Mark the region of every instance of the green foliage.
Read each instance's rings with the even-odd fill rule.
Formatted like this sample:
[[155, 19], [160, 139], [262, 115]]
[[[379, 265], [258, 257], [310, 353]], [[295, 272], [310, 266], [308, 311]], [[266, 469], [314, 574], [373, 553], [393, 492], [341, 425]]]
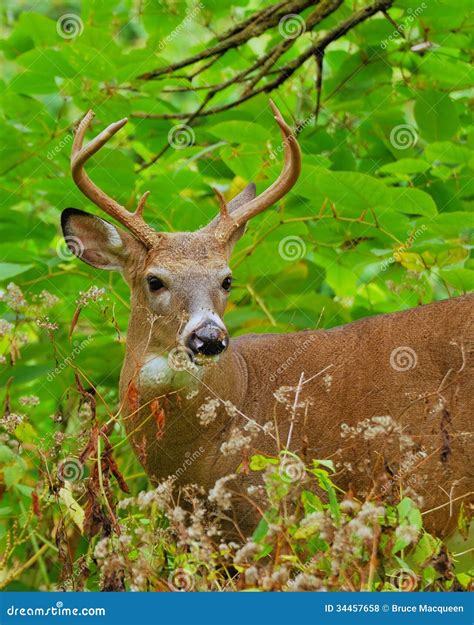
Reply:
[[[152, 191], [146, 216], [156, 229], [189, 230], [202, 226], [216, 214], [215, 185], [230, 198], [253, 179], [261, 192], [278, 176], [284, 153], [264, 92], [234, 109], [195, 119], [185, 145], [167, 144], [181, 120], [141, 118], [136, 113], [168, 114], [191, 113], [203, 102], [200, 87], [225, 81], [282, 40], [278, 28], [233, 50], [190, 81], [169, 73], [154, 81], [138, 80], [139, 75], [201, 51], [221, 33], [268, 4], [253, 0], [195, 3], [117, 1], [113, 0], [34, 3], [19, 1], [6, 3], [0, 46], [4, 66], [0, 126], [2, 189], [0, 197], [0, 386], [3, 390], [0, 499], [0, 552], [4, 552], [0, 580], [13, 589], [51, 588], [61, 582], [61, 569], [69, 566], [64, 550], [64, 518], [77, 529], [76, 588], [85, 583], [84, 566], [93, 551], [81, 531], [81, 495], [57, 479], [57, 469], [63, 459], [75, 459], [88, 441], [90, 422], [87, 403], [74, 382], [76, 373], [87, 387], [96, 389], [99, 423], [108, 423], [116, 460], [134, 496], [148, 484], [117, 420], [117, 389], [129, 308], [127, 287], [119, 275], [97, 271], [73, 258], [66, 249], [59, 230], [60, 211], [70, 205], [99, 213], [74, 186], [68, 169], [74, 126], [89, 108], [95, 111], [94, 133], [126, 115], [130, 122], [87, 168], [96, 184], [129, 208], [146, 189]], [[397, 0], [389, 15], [405, 28], [403, 38], [380, 13], [349, 32], [325, 52], [320, 112], [315, 116], [315, 72], [313, 58], [272, 96], [295, 129], [303, 151], [303, 173], [292, 194], [252, 222], [234, 253], [235, 286], [226, 320], [231, 333], [294, 331], [319, 326], [327, 327], [464, 293], [474, 288], [474, 265], [471, 257], [474, 135], [467, 108], [472, 75], [467, 52], [469, 45], [468, 2], [425, 2], [413, 16], [411, 1]], [[321, 551], [317, 576], [330, 575], [333, 544], [301, 519], [320, 512], [338, 529], [350, 521], [330, 478], [331, 467], [319, 461], [306, 470], [316, 486], [302, 491], [300, 518], [284, 528], [290, 545], [296, 547], [290, 570], [306, 573], [313, 555]], [[440, 554], [440, 544], [422, 531], [418, 510], [405, 498], [395, 510], [384, 510], [380, 543], [389, 571], [407, 568], [416, 572], [418, 586], [443, 588], [452, 583], [425, 564]], [[201, 567], [164, 535], [153, 554], [161, 563], [155, 578], [176, 568]], [[278, 472], [267, 495], [275, 514], [294, 488]], [[276, 549], [267, 514], [254, 536], [262, 561]], [[150, 518], [135, 510], [128, 519], [129, 527], [167, 526], [161, 512]], [[347, 1], [317, 27], [323, 32], [351, 13], [354, 3]], [[249, 466], [252, 471], [277, 469], [286, 458], [253, 457]], [[211, 582], [201, 575], [202, 585], [223, 586], [218, 552], [212, 552]], [[306, 32], [279, 61], [280, 66], [294, 60], [313, 36]], [[242, 94], [235, 84], [216, 95], [214, 105], [227, 105]], [[392, 536], [404, 524], [418, 528], [421, 538], [415, 543]], [[143, 556], [135, 535], [127, 557], [132, 562]], [[377, 573], [370, 579], [370, 588], [386, 588], [387, 577]], [[359, 544], [356, 552], [368, 567], [368, 545]], [[359, 588], [369, 583], [348, 572], [347, 579]], [[169, 91], [191, 85], [195, 91]], [[90, 588], [99, 587], [93, 574]], [[48, 534], [53, 526], [56, 545]], [[166, 147], [156, 164], [150, 163]], [[63, 18], [74, 16], [68, 27]]]
[[[251, 457], [251, 470], [261, 472], [264, 486], [253, 489], [251, 499], [253, 505], [267, 508], [252, 536], [242, 543], [222, 539], [220, 534], [227, 518], [227, 481], [225, 477], [214, 491], [216, 506], [210, 510], [198, 490], [190, 487], [184, 488], [178, 500], [171, 480], [165, 481], [157, 488], [123, 500], [118, 509], [121, 533], [89, 540], [86, 556], [75, 563], [68, 580], [73, 588], [113, 590], [205, 591], [214, 590], [267, 591], [340, 590], [383, 591], [440, 591], [466, 589], [471, 581], [469, 571], [456, 570], [442, 542], [423, 530], [422, 516], [414, 501], [406, 497], [396, 506], [382, 505], [372, 501], [361, 501], [351, 496], [336, 496], [337, 488], [324, 466], [326, 462], [313, 461], [312, 467], [306, 467], [297, 455], [284, 453], [277, 457]], [[66, 522], [74, 523], [83, 530], [84, 511], [72, 495], [70, 482], [60, 492], [61, 503], [67, 507]]]

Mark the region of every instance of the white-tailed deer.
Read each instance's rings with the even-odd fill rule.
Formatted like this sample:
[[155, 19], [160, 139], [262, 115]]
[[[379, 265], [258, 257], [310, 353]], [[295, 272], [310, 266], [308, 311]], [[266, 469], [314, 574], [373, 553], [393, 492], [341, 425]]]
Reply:
[[[74, 182], [89, 199], [127, 228], [127, 232], [96, 216], [69, 207], [62, 214], [62, 230], [74, 253], [94, 267], [121, 271], [131, 290], [131, 313], [120, 387], [126, 431], [139, 459], [153, 480], [175, 475], [179, 483], [195, 483], [210, 489], [218, 479], [235, 471], [242, 460], [242, 447], [250, 446], [246, 453], [276, 454], [276, 444], [267, 422], [275, 422], [280, 442], [308, 458], [332, 459], [337, 467], [335, 479], [339, 486], [362, 496], [391, 496], [410, 484], [423, 499], [427, 525], [440, 534], [453, 528], [459, 503], [468, 507], [473, 486], [470, 424], [473, 390], [469, 385], [472, 309], [473, 299], [469, 296], [443, 301], [407, 311], [364, 319], [340, 328], [285, 334], [249, 335], [230, 340], [223, 319], [231, 284], [230, 255], [249, 220], [283, 197], [295, 183], [301, 170], [299, 145], [277, 108], [271, 104], [283, 137], [286, 158], [279, 178], [258, 197], [252, 183], [228, 204], [219, 193], [220, 215], [198, 232], [155, 232], [142, 218], [146, 193], [133, 214], [97, 188], [84, 171], [84, 165], [128, 120], [116, 121], [83, 148], [83, 138], [94, 114], [90, 112], [76, 130], [71, 163]], [[247, 498], [235, 496], [234, 514], [240, 526], [248, 532], [255, 520]], [[261, 474], [243, 471], [237, 480], [242, 489]], [[236, 427], [248, 424], [243, 432], [236, 432]]]

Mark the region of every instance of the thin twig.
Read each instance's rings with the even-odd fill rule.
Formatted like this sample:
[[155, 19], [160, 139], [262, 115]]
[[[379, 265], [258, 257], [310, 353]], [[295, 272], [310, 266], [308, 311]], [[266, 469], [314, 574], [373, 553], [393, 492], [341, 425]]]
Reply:
[[272, 325], [276, 327], [277, 323], [275, 319], [262, 299], [257, 294], [251, 285], [247, 283], [246, 287], [250, 294], [257, 304], [262, 310]]
[[[388, 8], [392, 5], [394, 0], [376, 0], [374, 3], [355, 12], [351, 16], [329, 31], [312, 45], [307, 48], [301, 54], [278, 70], [278, 74], [275, 79], [250, 92], [244, 94], [236, 100], [207, 110], [201, 105], [195, 113], [195, 117], [202, 117], [212, 115], [229, 110], [262, 93], [270, 93], [288, 80], [308, 59], [317, 54], [323, 54], [326, 48], [334, 41], [340, 38], [353, 28], [375, 14]], [[186, 113], [173, 113], [159, 114], [136, 112], [131, 114], [132, 117], [151, 119], [185, 119], [190, 115]], [[219, 90], [223, 89], [223, 85], [217, 86]], [[230, 83], [236, 81], [234, 76]]]
[[290, 446], [294, 425], [296, 418], [296, 413], [298, 406], [299, 398], [302, 386], [304, 383], [304, 372], [302, 372], [295, 392], [295, 397], [292, 408], [291, 412], [290, 425], [287, 438], [285, 449], [288, 450]]
[[253, 16], [244, 23], [224, 35], [219, 39], [217, 44], [206, 49], [199, 53], [178, 62], [159, 68], [138, 76], [139, 80], [151, 80], [164, 75], [194, 64], [198, 62], [228, 51], [244, 44], [251, 39], [259, 36], [271, 28], [277, 26], [282, 16], [290, 14], [298, 14], [312, 4], [315, 0], [294, 0], [291, 2], [283, 2], [279, 5], [273, 5], [271, 8], [267, 8]]
[[315, 116], [315, 122], [317, 123], [320, 110], [321, 106], [321, 97], [322, 85], [323, 69], [324, 51], [315, 53], [316, 69], [316, 80], [315, 84], [316, 92], [316, 102], [314, 114]]

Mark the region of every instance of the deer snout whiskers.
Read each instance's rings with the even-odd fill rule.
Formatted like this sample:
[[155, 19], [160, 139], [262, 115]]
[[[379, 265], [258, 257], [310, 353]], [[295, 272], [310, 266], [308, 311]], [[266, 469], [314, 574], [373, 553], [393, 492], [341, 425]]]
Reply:
[[215, 356], [221, 353], [228, 347], [229, 341], [229, 337], [226, 330], [218, 326], [211, 321], [207, 321], [197, 328], [189, 333], [185, 340], [185, 346], [189, 349], [196, 355]]

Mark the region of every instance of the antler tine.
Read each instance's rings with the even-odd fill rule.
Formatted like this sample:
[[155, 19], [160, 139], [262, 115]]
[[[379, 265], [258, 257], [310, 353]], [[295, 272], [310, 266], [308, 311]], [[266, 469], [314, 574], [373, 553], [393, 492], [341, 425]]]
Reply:
[[228, 219], [229, 216], [227, 204], [225, 198], [218, 188], [214, 187], [212, 187], [213, 190], [217, 198], [219, 203], [220, 213], [220, 218], [224, 220]]
[[85, 134], [95, 115], [91, 109], [78, 125], [74, 139], [71, 156], [71, 170], [73, 179], [82, 193], [107, 214], [114, 218], [124, 226], [139, 240], [148, 248], [152, 247], [156, 242], [157, 233], [145, 223], [142, 216], [145, 202], [150, 192], [147, 192], [142, 196], [134, 213], [129, 211], [95, 185], [84, 170], [84, 164], [97, 152], [128, 122], [127, 117], [111, 124], [87, 144], [83, 148], [83, 142]]
[[135, 211], [135, 215], [142, 217], [146, 202], [151, 192], [147, 191], [141, 196], [141, 197], [138, 203], [137, 207]]
[[224, 219], [221, 218], [218, 226], [219, 236], [226, 238], [230, 237], [235, 230], [244, 224], [253, 217], [260, 213], [268, 207], [272, 205], [289, 192], [296, 182], [299, 176], [301, 169], [301, 152], [297, 141], [291, 129], [283, 118], [281, 112], [270, 98], [270, 105], [274, 114], [274, 117], [280, 128], [282, 136], [285, 153], [285, 159], [283, 169], [278, 178], [273, 184], [257, 197], [236, 209]]

